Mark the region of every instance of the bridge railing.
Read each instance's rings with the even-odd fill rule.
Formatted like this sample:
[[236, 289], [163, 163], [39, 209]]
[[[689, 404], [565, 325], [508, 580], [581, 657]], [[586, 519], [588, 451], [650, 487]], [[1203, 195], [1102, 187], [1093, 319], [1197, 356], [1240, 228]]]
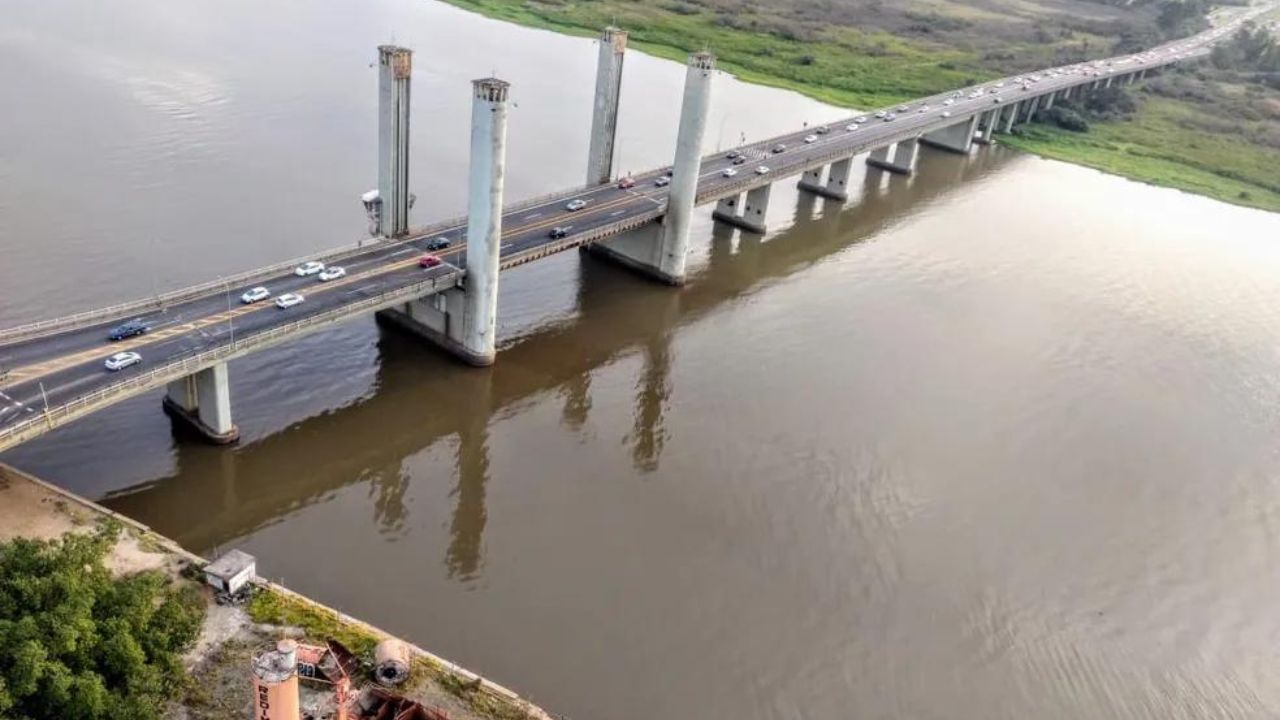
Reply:
[[0, 451], [80, 417], [102, 406], [186, 376], [213, 365], [307, 332], [323, 325], [342, 320], [363, 312], [385, 308], [408, 299], [422, 297], [456, 285], [462, 271], [434, 276], [417, 283], [381, 293], [282, 325], [236, 337], [235, 344], [229, 343], [175, 360], [76, 397], [16, 423], [0, 428]]

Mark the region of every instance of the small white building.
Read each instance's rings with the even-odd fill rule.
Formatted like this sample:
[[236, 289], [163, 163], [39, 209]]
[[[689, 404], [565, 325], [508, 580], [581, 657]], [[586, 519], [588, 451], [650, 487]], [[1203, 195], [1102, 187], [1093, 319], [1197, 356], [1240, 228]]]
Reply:
[[204, 570], [206, 581], [209, 585], [221, 591], [231, 594], [238, 592], [244, 585], [254, 578], [256, 571], [256, 559], [251, 555], [239, 550], [233, 549], [206, 566]]

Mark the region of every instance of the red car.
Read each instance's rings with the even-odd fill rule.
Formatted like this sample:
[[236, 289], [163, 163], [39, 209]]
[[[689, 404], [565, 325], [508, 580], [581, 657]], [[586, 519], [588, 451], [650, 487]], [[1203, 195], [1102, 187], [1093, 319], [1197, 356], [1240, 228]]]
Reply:
[[629, 176], [620, 180], [618, 184], [618, 188], [623, 189], [628, 189], [634, 187], [636, 183], [635, 179]]
[[437, 256], [432, 254], [428, 254], [421, 257], [419, 261], [419, 266], [422, 268], [431, 268], [440, 265], [443, 261]]

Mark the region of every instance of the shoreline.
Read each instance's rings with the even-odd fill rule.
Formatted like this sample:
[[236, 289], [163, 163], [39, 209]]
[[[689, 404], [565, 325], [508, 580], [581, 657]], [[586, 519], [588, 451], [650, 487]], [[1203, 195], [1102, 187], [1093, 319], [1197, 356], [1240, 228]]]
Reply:
[[[1206, 169], [1190, 160], [1134, 151], [1106, 137], [1132, 121], [1094, 123], [1094, 128], [1085, 133], [1067, 133], [1045, 125], [1027, 123], [1023, 135], [1003, 136], [998, 140], [1008, 147], [1049, 159], [1090, 168], [1145, 184], [1186, 192], [1237, 206], [1280, 213], [1280, 193], [1247, 181], [1230, 177], [1230, 168]], [[796, 92], [812, 99], [856, 112], [880, 105], [890, 105], [909, 100], [912, 96], [871, 91], [859, 93], [764, 73], [718, 55], [718, 68], [746, 82]], [[564, 14], [562, 22], [546, 16], [556, 6], [531, 3], [515, 5], [502, 0], [442, 0], [448, 5], [492, 19], [576, 37], [594, 38], [601, 29], [582, 21], [577, 21]], [[653, 56], [683, 63], [689, 51], [681, 47], [645, 39], [646, 29], [632, 34], [628, 46]], [[824, 43], [796, 40], [796, 47], [812, 47], [816, 53]], [[679, 19], [667, 10], [661, 10], [663, 19], [672, 23]], [[754, 33], [725, 29], [737, 37], [750, 38]], [[967, 72], [975, 82], [985, 80], [981, 72]], [[939, 83], [933, 92], [941, 92], [955, 86]], [[716, 53], [715, 42], [708, 40], [705, 44]]]
[[[322, 642], [322, 635], [340, 636], [343, 643], [371, 647], [384, 639], [398, 640], [409, 650], [415, 673], [404, 689], [437, 702], [457, 720], [554, 720], [550, 714], [506, 687], [378, 627], [262, 577], [254, 577], [255, 594], [245, 609], [218, 605], [207, 592], [207, 615], [201, 635], [188, 653], [188, 663], [216, 675], [228, 675], [235, 679], [232, 690], [247, 708], [251, 700], [249, 683], [244, 682], [246, 653], [267, 634], [294, 635]], [[180, 568], [203, 567], [209, 561], [139, 522], [0, 461], [0, 507], [21, 516], [21, 520], [0, 524], [0, 542], [17, 538], [52, 539], [109, 523], [121, 528], [110, 565], [123, 575], [142, 570], [161, 570], [176, 576]], [[182, 718], [200, 710], [190, 706], [191, 694], [174, 702]], [[219, 702], [209, 701], [225, 709], [226, 699]]]

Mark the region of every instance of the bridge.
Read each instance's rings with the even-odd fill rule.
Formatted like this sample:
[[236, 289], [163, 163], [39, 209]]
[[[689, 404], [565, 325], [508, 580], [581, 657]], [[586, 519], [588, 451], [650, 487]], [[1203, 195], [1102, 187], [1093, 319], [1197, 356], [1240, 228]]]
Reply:
[[[799, 188], [829, 201], [844, 202], [854, 159], [865, 154], [869, 172], [913, 173], [921, 143], [964, 155], [1063, 99], [1134, 81], [1173, 63], [1200, 57], [1241, 23], [1271, 8], [1263, 6], [1202, 34], [1141, 53], [997, 80], [866, 113], [820, 128], [807, 128], [710, 156], [701, 155], [715, 62], [708, 52], [689, 56], [673, 165], [615, 182], [612, 164], [627, 33], [610, 27], [602, 34], [585, 186], [514, 204], [503, 203], [508, 84], [493, 77], [474, 81], [468, 216], [413, 229], [408, 228], [411, 50], [390, 46], [379, 47], [379, 189], [364, 198], [379, 233], [374, 239], [141, 300], [0, 331], [0, 452], [134, 395], [165, 386], [164, 409], [214, 443], [234, 442], [239, 436], [232, 415], [226, 362], [366, 313], [376, 313], [380, 322], [425, 338], [475, 366], [494, 363], [497, 294], [500, 271], [574, 248], [584, 248], [663, 283], [684, 284], [693, 208], [715, 202], [714, 219], [723, 224], [762, 234], [772, 183], [799, 175]], [[306, 302], [281, 310], [270, 302], [240, 304], [239, 294], [254, 286], [267, 286], [273, 294], [304, 293]], [[345, 267], [347, 275], [324, 283], [293, 271], [308, 260]], [[150, 332], [114, 342], [106, 340], [112, 326], [141, 317]], [[125, 350], [139, 352], [144, 361], [115, 373], [104, 369], [104, 359]], [[442, 236], [452, 243], [437, 254], [440, 263], [423, 268], [420, 257]]]

